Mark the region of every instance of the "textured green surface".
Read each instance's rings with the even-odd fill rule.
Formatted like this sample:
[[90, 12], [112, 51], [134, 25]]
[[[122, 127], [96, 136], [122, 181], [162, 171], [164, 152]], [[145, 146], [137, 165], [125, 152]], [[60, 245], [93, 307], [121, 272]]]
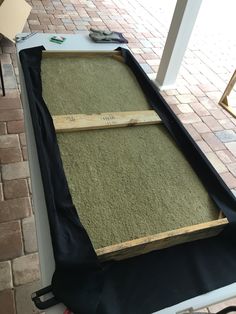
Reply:
[[146, 99], [139, 86], [133, 74], [128, 67], [124, 64], [111, 58], [91, 58], [87, 59], [83, 58], [54, 58], [43, 59], [41, 70], [42, 68], [43, 96], [50, 102], [49, 109], [56, 115], [79, 113], [99, 113], [104, 112], [142, 110], [149, 109]]
[[[65, 171], [74, 203], [81, 219], [89, 234], [95, 248], [98, 248], [136, 238], [195, 224], [209, 221], [218, 217], [218, 212], [196, 175], [165, 130], [164, 126], [149, 126], [58, 134], [58, 141]], [[114, 111], [141, 110], [147, 108], [147, 103], [129, 69], [124, 65], [116, 61], [108, 59], [104, 60], [100, 59], [90, 60], [48, 59], [42, 61], [43, 96], [52, 114], [87, 113]]]
[[218, 214], [208, 195], [189, 165], [166, 133], [163, 126], [144, 126], [138, 127], [117, 129], [89, 131], [77, 133], [58, 134], [58, 140], [66, 174], [74, 202], [82, 221], [88, 232], [95, 247], [97, 248], [144, 236], [216, 219]]

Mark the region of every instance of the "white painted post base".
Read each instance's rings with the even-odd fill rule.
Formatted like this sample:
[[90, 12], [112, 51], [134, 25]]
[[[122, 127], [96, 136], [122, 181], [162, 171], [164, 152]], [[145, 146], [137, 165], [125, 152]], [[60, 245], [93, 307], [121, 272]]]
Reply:
[[169, 31], [165, 45], [156, 79], [156, 84], [160, 90], [173, 89], [175, 86], [176, 79], [182, 62], [183, 57], [187, 47], [194, 26], [201, 4], [202, 0], [177, 0], [175, 9]]

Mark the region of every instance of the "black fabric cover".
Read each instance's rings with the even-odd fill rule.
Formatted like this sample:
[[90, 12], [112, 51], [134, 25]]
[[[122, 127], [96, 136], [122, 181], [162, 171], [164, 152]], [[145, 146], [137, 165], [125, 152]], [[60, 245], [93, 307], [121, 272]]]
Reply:
[[73, 204], [63, 169], [52, 119], [42, 96], [42, 85], [40, 73], [43, 46], [24, 50], [20, 52], [20, 58], [25, 80], [32, 120], [46, 200], [56, 267], [52, 280], [53, 292], [57, 298], [75, 313], [85, 314], [137, 314], [150, 313], [232, 283], [236, 281], [236, 202], [235, 198], [189, 135], [173, 112], [128, 50], [119, 48], [127, 64], [135, 75], [150, 105], [158, 114], [181, 150], [196, 172], [219, 209], [223, 211], [230, 222], [223, 232], [216, 237], [192, 242], [118, 262], [99, 263], [95, 252], [86, 231], [82, 225]]

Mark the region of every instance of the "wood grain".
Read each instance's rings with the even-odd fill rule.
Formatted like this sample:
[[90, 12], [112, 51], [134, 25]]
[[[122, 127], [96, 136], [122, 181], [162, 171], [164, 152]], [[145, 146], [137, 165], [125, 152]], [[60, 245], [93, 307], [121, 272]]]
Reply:
[[100, 261], [115, 260], [120, 260], [125, 259], [139, 255], [148, 253], [152, 251], [167, 248], [175, 245], [202, 239], [211, 237], [215, 236], [221, 232], [228, 223], [227, 218], [216, 220], [210, 222], [199, 224], [165, 232], [158, 234], [145, 237], [109, 246], [95, 250]]
[[219, 106], [220, 105], [227, 111], [235, 118], [236, 118], [236, 109], [231, 106], [230, 105], [228, 102], [228, 98], [227, 98], [230, 94], [236, 83], [236, 69], [232, 76], [221, 98], [219, 102]]
[[[101, 261], [114, 260], [120, 260], [125, 259], [150, 252], [155, 250], [159, 250], [183, 243], [189, 242], [214, 236], [220, 233], [229, 222], [225, 217], [205, 223], [199, 224], [144, 237], [120, 243], [97, 249], [96, 252], [98, 257]], [[147, 111], [115, 112], [87, 115], [83, 114], [79, 114], [59, 116], [53, 116], [54, 125], [57, 132], [71, 132], [85, 130], [99, 129], [131, 126], [161, 123], [161, 120], [154, 110], [148, 110]], [[116, 51], [99, 51], [95, 52], [87, 51], [82, 52], [80, 51], [45, 51], [43, 53], [43, 57], [48, 58], [82, 57], [86, 58], [103, 57], [109, 57], [116, 58], [120, 61], [123, 60], [120, 52]], [[229, 92], [227, 90], [224, 96]]]
[[43, 58], [62, 58], [81, 57], [85, 58], [104, 57], [111, 57], [118, 56], [122, 57], [121, 52], [119, 51], [54, 51], [46, 50], [48, 51], [43, 51], [42, 54]]
[[56, 132], [72, 132], [85, 130], [100, 129], [111, 128], [132, 126], [141, 125], [159, 124], [162, 121], [154, 110], [147, 110], [145, 111], [117, 112], [104, 113], [98, 114], [90, 114], [92, 115], [83, 114], [65, 115], [53, 116], [53, 121]]
[[236, 118], [236, 108], [234, 108], [229, 105], [228, 106], [227, 96], [224, 100], [224, 102], [219, 102], [219, 106], [220, 105], [227, 111], [235, 118]]

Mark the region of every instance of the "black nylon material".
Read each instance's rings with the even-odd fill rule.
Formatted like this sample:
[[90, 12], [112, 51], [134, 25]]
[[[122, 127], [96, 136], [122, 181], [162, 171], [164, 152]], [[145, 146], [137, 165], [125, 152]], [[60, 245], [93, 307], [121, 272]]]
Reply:
[[131, 68], [144, 92], [151, 107], [156, 110], [165, 125], [205, 186], [208, 192], [220, 210], [224, 212], [230, 222], [228, 226], [219, 236], [209, 239], [188, 243], [119, 262], [99, 263], [89, 238], [80, 221], [71, 199], [61, 160], [51, 116], [42, 97], [42, 86], [40, 74], [40, 69], [43, 46], [24, 50], [20, 52], [20, 58], [24, 74], [39, 160], [45, 194], [56, 268], [52, 281], [53, 291], [58, 300], [76, 313], [121, 314], [137, 314], [150, 313], [175, 304], [187, 299], [227, 285], [236, 281], [236, 242], [235, 238], [236, 230], [236, 203], [235, 198], [183, 127], [178, 119], [133, 57], [128, 50], [120, 48], [127, 65]]

